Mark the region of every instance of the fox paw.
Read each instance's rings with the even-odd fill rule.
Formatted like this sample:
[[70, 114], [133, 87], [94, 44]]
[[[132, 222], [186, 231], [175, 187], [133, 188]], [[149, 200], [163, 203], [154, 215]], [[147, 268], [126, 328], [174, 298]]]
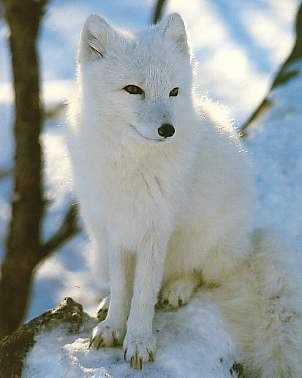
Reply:
[[160, 307], [177, 308], [188, 303], [197, 285], [195, 281], [191, 279], [179, 279], [171, 282], [164, 286], [161, 291], [159, 298], [158, 305]]
[[100, 303], [97, 310], [97, 316], [98, 320], [102, 321], [106, 319], [109, 308], [110, 300], [110, 296], [108, 296], [104, 298], [103, 299]]
[[107, 347], [120, 345], [122, 342], [123, 337], [125, 332], [120, 329], [113, 327], [105, 321], [99, 323], [93, 330], [90, 340], [89, 348], [92, 347], [98, 349], [101, 347]]
[[124, 348], [124, 360], [130, 362], [130, 366], [133, 368], [142, 370], [144, 362], [149, 362], [147, 361], [153, 362], [155, 357], [156, 345], [156, 341], [155, 337], [151, 334], [150, 336], [136, 336], [127, 334], [125, 338], [123, 346]]

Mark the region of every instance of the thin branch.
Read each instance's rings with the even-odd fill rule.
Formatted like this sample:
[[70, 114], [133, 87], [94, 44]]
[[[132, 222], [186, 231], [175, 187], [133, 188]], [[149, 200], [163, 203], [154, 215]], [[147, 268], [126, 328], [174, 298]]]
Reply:
[[13, 173], [13, 169], [12, 168], [10, 169], [0, 169], [0, 180], [3, 179], [7, 178], [9, 176]]
[[59, 102], [54, 105], [48, 107], [44, 109], [44, 117], [48, 119], [52, 119], [57, 117], [61, 115], [66, 108], [66, 104], [63, 102]]
[[166, 0], [158, 0], [154, 8], [154, 11], [152, 17], [152, 22], [153, 24], [157, 24], [160, 20], [162, 16], [163, 10], [166, 3]]
[[56, 232], [42, 245], [41, 250], [39, 256], [39, 262], [44, 259], [50, 255], [63, 245], [80, 231], [80, 228], [78, 224], [77, 209], [77, 204], [72, 204], [68, 209], [60, 226]]
[[269, 94], [271, 90], [270, 90], [266, 96], [257, 107], [250, 116], [247, 120], [241, 127], [239, 130], [239, 136], [243, 138], [247, 136], [248, 135], [247, 130], [251, 124], [263, 114], [270, 108], [272, 104], [272, 100], [268, 98]]

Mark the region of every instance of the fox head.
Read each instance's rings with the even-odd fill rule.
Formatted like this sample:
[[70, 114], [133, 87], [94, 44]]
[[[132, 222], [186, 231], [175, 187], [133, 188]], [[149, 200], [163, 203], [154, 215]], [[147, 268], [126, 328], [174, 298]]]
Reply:
[[86, 21], [82, 31], [79, 53], [79, 70], [83, 99], [89, 98], [89, 113], [93, 112], [103, 125], [108, 126], [122, 137], [130, 137], [142, 142], [156, 143], [174, 139], [183, 126], [181, 120], [183, 116], [190, 108], [192, 101], [192, 71], [190, 54], [185, 26], [180, 14], [171, 14], [155, 26], [132, 35], [120, 32], [112, 27], [102, 18], [96, 15], [91, 15]]

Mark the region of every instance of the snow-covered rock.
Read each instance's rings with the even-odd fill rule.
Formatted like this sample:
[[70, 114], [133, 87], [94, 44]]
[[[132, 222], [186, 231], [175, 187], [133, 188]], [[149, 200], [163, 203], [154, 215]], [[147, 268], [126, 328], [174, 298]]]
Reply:
[[157, 336], [158, 347], [155, 362], [145, 364], [142, 371], [131, 369], [128, 363], [124, 362], [122, 347], [96, 349], [88, 349], [90, 333], [93, 326], [91, 322], [85, 323], [81, 333], [68, 335], [62, 327], [56, 328], [49, 332], [43, 332], [36, 337], [36, 343], [27, 357], [23, 374], [23, 378], [71, 378], [88, 377], [92, 378], [127, 377], [179, 378], [183, 377], [198, 378], [202, 377], [209, 378], [219, 378], [236, 377], [237, 373], [233, 370], [236, 359], [236, 354], [234, 346], [218, 311], [203, 292], [199, 292], [190, 304], [176, 311], [162, 312], [156, 312], [154, 324], [154, 331]]

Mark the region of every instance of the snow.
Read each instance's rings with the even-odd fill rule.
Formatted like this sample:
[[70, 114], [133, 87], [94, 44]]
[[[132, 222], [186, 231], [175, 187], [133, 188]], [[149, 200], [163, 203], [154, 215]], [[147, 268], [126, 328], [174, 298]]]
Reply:
[[219, 378], [236, 377], [235, 373], [231, 375], [230, 370], [236, 359], [235, 349], [216, 308], [203, 293], [199, 293], [195, 299], [188, 305], [177, 311], [165, 312], [158, 312], [155, 317], [154, 329], [157, 336], [158, 348], [155, 363], [145, 363], [142, 372], [131, 369], [123, 359], [123, 353], [122, 348], [109, 348], [96, 350], [88, 348], [91, 325], [85, 325], [82, 333], [75, 335], [65, 335], [64, 329], [56, 329], [48, 333], [40, 334], [36, 339], [36, 343], [27, 358], [23, 378], [54, 378], [93, 377], [97, 378], [122, 377], [152, 377], [165, 378], [184, 377], [199, 378], [200, 376], [210, 378]]
[[302, 122], [302, 111], [300, 94], [302, 90], [302, 60], [294, 63], [294, 68], [298, 70], [299, 76], [293, 79], [286, 84], [275, 89], [270, 96], [273, 106], [264, 116], [254, 123], [247, 141], [247, 146], [253, 157], [255, 164], [259, 197], [261, 205], [261, 212], [258, 217], [260, 224], [268, 224], [281, 231], [295, 243], [298, 250], [302, 250], [302, 198], [301, 194], [302, 182], [302, 136], [301, 132]]
[[[270, 80], [290, 50], [293, 41], [292, 26], [298, 0], [277, 1], [201, 0], [169, 0], [167, 12], [178, 11], [186, 18], [195, 58], [198, 63], [197, 78], [197, 90], [202, 95], [208, 95], [229, 107], [231, 117], [242, 123], [266, 93]], [[237, 356], [223, 321], [204, 293], [198, 293], [194, 301], [179, 311], [156, 314], [154, 329], [158, 330], [158, 349], [156, 362], [145, 366], [143, 374], [129, 369], [122, 359], [122, 348], [99, 350], [87, 350], [89, 334], [88, 324], [80, 335], [65, 335], [64, 330], [57, 330], [38, 336], [37, 342], [27, 360], [27, 369], [24, 377], [124, 377], [128, 376], [161, 377], [230, 377], [229, 370]], [[302, 195], [302, 135], [301, 131], [302, 113], [300, 96], [302, 84], [301, 75], [284, 86], [278, 88], [270, 95], [274, 105], [256, 122], [245, 142], [254, 160], [261, 207], [259, 214], [259, 224], [271, 224], [292, 240], [299, 251], [302, 246]], [[123, 2], [107, 0], [101, 2], [97, 0], [83, 1], [53, 0], [49, 6], [41, 34], [39, 48], [42, 61], [43, 101], [49, 106], [68, 98], [72, 90], [72, 79], [74, 75], [74, 52], [82, 22], [91, 13], [100, 13], [120, 27], [137, 28], [149, 22], [153, 0]], [[71, 296], [84, 305], [85, 310], [94, 316], [98, 300], [97, 254], [91, 248], [85, 234], [81, 233], [39, 267], [35, 279], [31, 304], [26, 318], [30, 319], [60, 302], [64, 296]], [[73, 198], [70, 176], [70, 168], [64, 141], [66, 119], [62, 116], [46, 122], [42, 140], [45, 156], [45, 170], [47, 197], [50, 203], [44, 226], [44, 237], [48, 237], [59, 225], [68, 204]], [[0, 170], [12, 167], [13, 143], [11, 136], [12, 106], [13, 95], [11, 88], [7, 48], [7, 30], [2, 22], [0, 29], [0, 110], [1, 117], [0, 138]], [[9, 201], [12, 183], [9, 177], [0, 180], [0, 260], [3, 255], [6, 231], [10, 213]], [[302, 64], [296, 63], [301, 72]]]

